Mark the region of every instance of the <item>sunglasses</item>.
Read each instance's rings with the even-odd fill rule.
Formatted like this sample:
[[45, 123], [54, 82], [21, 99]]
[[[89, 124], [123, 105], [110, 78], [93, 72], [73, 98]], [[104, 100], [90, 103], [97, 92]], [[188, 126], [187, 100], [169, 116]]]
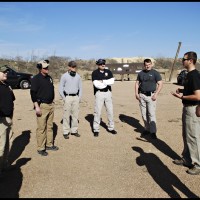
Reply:
[[190, 58], [185, 59], [187, 58], [182, 58], [182, 62], [184, 62], [186, 60], [190, 60]]
[[42, 69], [47, 70], [50, 68], [47, 67]]

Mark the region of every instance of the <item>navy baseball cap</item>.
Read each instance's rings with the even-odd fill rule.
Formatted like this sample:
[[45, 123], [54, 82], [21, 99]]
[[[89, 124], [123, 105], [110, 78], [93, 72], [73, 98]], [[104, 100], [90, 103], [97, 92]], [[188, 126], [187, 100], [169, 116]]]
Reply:
[[98, 65], [101, 65], [106, 63], [106, 60], [104, 59], [100, 59], [96, 61], [97, 66]]

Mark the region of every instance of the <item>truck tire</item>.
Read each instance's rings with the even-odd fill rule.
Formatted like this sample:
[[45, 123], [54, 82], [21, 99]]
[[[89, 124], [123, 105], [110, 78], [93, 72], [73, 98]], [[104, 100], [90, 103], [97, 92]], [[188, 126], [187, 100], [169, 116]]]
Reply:
[[23, 89], [29, 89], [30, 87], [30, 82], [27, 80], [22, 80], [20, 83], [20, 88]]

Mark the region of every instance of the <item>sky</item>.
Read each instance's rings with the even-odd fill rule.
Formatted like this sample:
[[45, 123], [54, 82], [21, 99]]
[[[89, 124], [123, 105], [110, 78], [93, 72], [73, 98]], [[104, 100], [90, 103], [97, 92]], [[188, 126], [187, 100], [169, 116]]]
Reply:
[[181, 42], [180, 52], [178, 57], [182, 57], [185, 52], [190, 51], [195, 51], [200, 58], [200, 27], [199, 23], [200, 17], [200, 2], [0, 2], [0, 57], [9, 58], [19, 56], [30, 61], [31, 56], [43, 57], [54, 56], [70, 57], [72, 59], [81, 59], [85, 60], [92, 59], [122, 57], [142, 57], [165, 58], [174, 58], [176, 54], [179, 42]]

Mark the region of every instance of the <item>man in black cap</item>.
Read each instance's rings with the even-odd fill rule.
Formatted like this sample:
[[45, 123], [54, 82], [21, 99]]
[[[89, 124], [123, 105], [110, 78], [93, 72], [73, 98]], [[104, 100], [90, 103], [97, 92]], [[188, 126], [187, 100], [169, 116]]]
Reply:
[[7, 169], [10, 165], [8, 158], [11, 145], [13, 140], [12, 121], [14, 109], [14, 103], [15, 97], [13, 92], [10, 86], [6, 84], [7, 77], [7, 73], [8, 69], [4, 66], [0, 66], [0, 177], [2, 176], [2, 172]]
[[32, 102], [33, 100], [35, 111], [36, 111], [37, 121], [37, 128], [36, 132], [37, 142], [37, 150], [39, 154], [43, 156], [47, 156], [49, 154], [45, 151], [47, 150], [51, 150], [55, 151], [59, 148], [53, 144], [53, 129], [54, 107], [54, 88], [53, 81], [52, 77], [48, 75], [49, 71], [49, 61], [47, 60], [43, 60], [39, 62], [38, 61], [37, 67], [39, 71], [39, 73], [32, 78], [30, 91]]
[[101, 114], [102, 106], [105, 105], [107, 113], [108, 121], [108, 126], [107, 131], [113, 134], [117, 134], [117, 132], [114, 128], [113, 109], [112, 96], [111, 89], [111, 85], [114, 84], [114, 78], [112, 73], [109, 69], [105, 69], [105, 66], [106, 60], [102, 59], [98, 59], [100, 60], [96, 61], [96, 65], [98, 65], [98, 69], [94, 70], [92, 73], [92, 78], [94, 91], [95, 99], [95, 106], [94, 115], [93, 128], [94, 136], [98, 138], [99, 133], [99, 129], [101, 117]]

